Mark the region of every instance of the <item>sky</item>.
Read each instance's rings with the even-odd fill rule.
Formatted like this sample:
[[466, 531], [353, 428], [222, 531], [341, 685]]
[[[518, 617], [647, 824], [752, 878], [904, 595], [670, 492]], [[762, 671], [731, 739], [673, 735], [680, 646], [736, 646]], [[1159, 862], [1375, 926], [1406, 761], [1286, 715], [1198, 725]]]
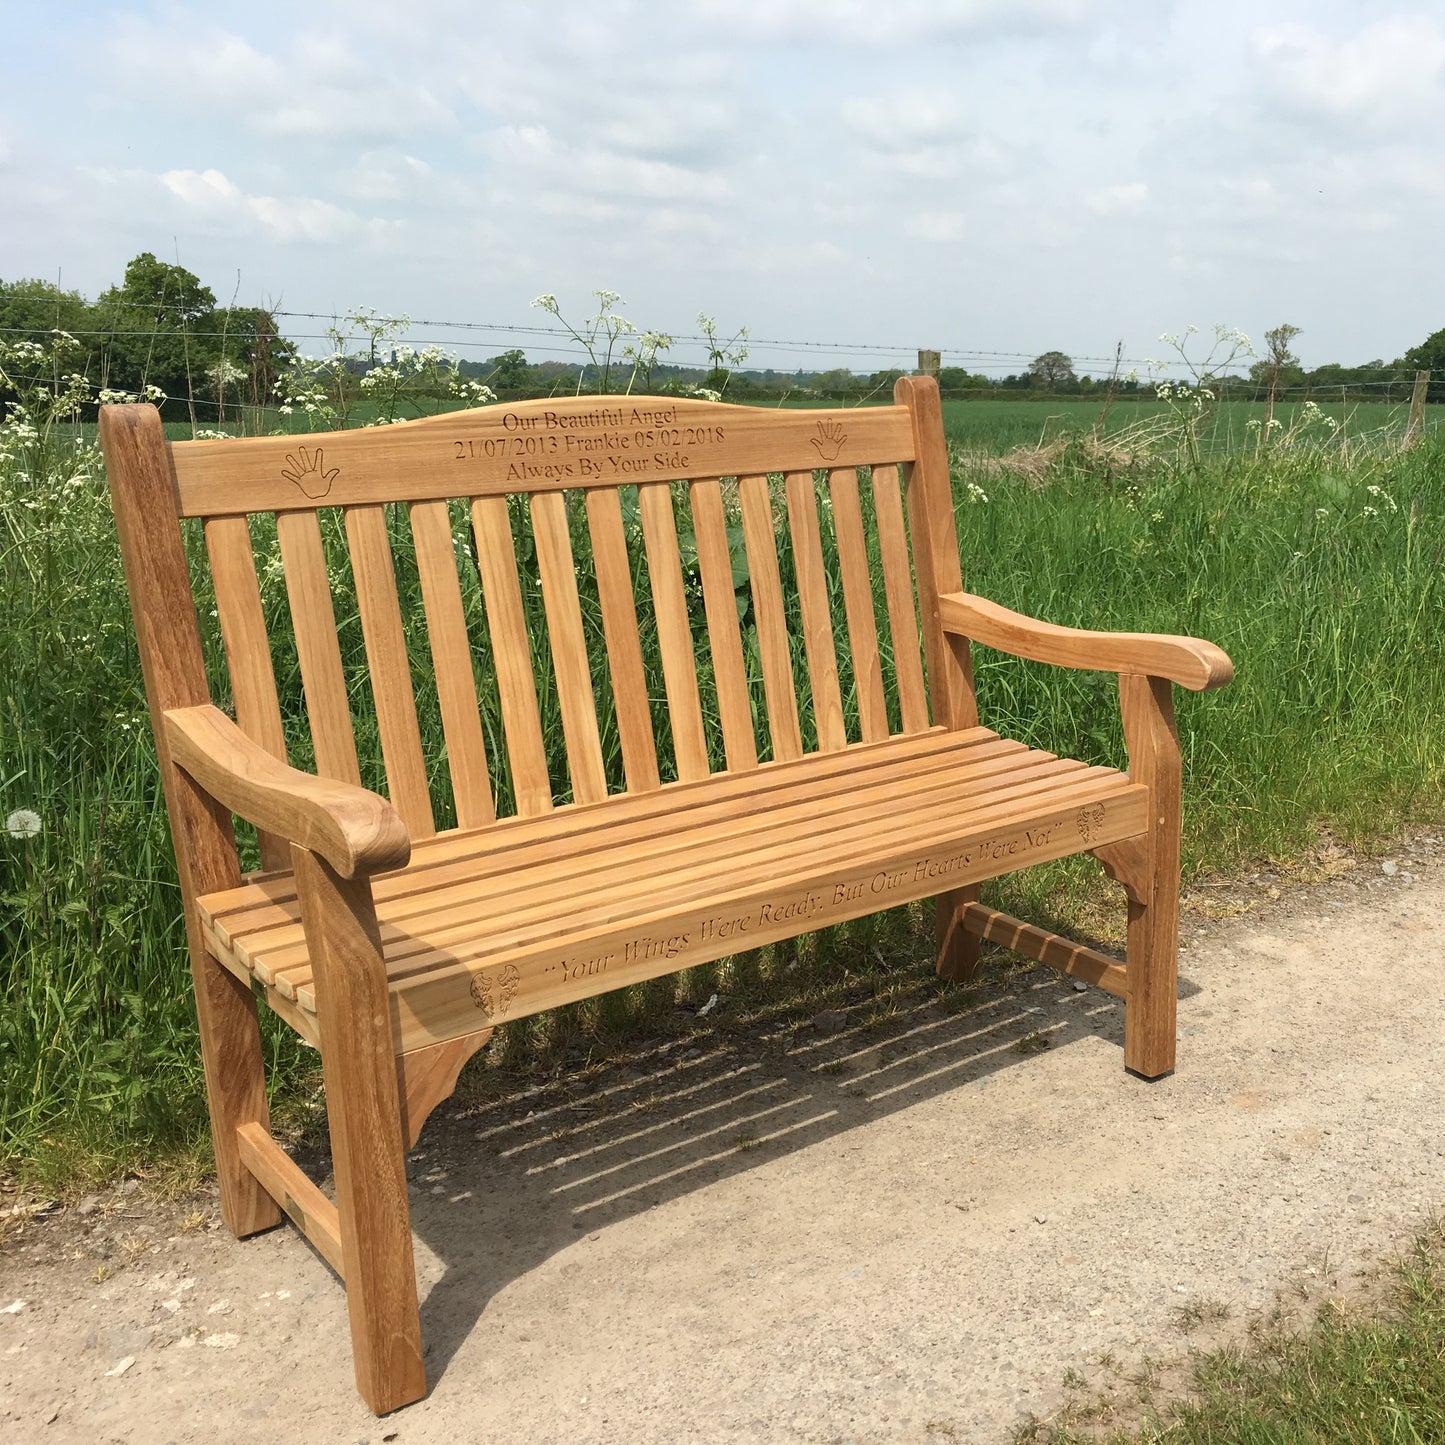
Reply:
[[[1284, 321], [1303, 328], [1293, 347], [1305, 364], [1393, 359], [1445, 324], [1440, 238], [1445, 232], [1445, 4], [1094, 0], [553, 0], [253, 1], [243, 6], [0, 2], [7, 63], [0, 95], [0, 279], [41, 276], [94, 297], [142, 250], [186, 266], [227, 302], [330, 316], [365, 307], [415, 318], [410, 334], [478, 359], [518, 345], [535, 361], [568, 355], [563, 336], [441, 327], [441, 321], [519, 328], [554, 324], [529, 302], [551, 292], [569, 319], [593, 314], [595, 289], [618, 291], [631, 322], [679, 337], [667, 360], [700, 360], [697, 315], [751, 334], [750, 367], [911, 366], [918, 347], [941, 349], [945, 362], [1002, 375], [1055, 348], [1098, 375], [1120, 341], [1128, 359], [1165, 358], [1161, 334], [1201, 329], [1185, 343], [1201, 356], [1216, 324], [1254, 337]], [[325, 320], [284, 315], [282, 329], [314, 351]]]

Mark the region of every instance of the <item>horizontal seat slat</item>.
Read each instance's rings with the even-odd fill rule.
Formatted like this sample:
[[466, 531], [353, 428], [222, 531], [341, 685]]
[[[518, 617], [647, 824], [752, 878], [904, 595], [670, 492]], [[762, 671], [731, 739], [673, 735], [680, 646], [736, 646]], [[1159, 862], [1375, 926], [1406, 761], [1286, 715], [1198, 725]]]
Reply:
[[[482, 830], [452, 832], [415, 844], [407, 867], [375, 876], [371, 887], [378, 904], [433, 886], [434, 869], [459, 868], [456, 877], [486, 877], [490, 872], [510, 869], [525, 848], [566, 838], [579, 852], [607, 844], [619, 828], [646, 820], [672, 831], [689, 824], [694, 810], [745, 796], [757, 798], [761, 807], [779, 789], [811, 788], [819, 792], [864, 786], [874, 770], [901, 768], [913, 760], [929, 770], [959, 750], [989, 746], [996, 750], [1024, 751], [1023, 746], [982, 727], [950, 734], [939, 730], [877, 746], [857, 746], [844, 755], [811, 755], [805, 774], [782, 764], [765, 764], [746, 778], [723, 774], [693, 784], [671, 784], [651, 795], [615, 796], [602, 805], [562, 808], [541, 818], [512, 817]], [[297, 891], [290, 872], [264, 878], [207, 897], [208, 911], [220, 921], [236, 920], [248, 910], [294, 900]]]
[[[1144, 788], [1117, 789], [1107, 780], [1074, 793], [1061, 806], [1029, 815], [1014, 809], [987, 830], [960, 828], [884, 852], [872, 840], [860, 858], [845, 859], [829, 853], [792, 872], [719, 893], [659, 891], [648, 913], [487, 956], [486, 964], [438, 958], [435, 967], [392, 983], [393, 1024], [398, 1047], [411, 1047], [475, 1030], [480, 1018], [492, 1022], [515, 1018], [622, 986], [934, 894], [943, 882], [961, 885], [995, 875], [1010, 865], [997, 857], [1000, 850], [1014, 850], [1014, 867], [1079, 851], [1072, 827], [1078, 808], [1110, 800], [1104, 836], [1142, 832], [1148, 805]], [[315, 1004], [305, 989], [298, 998], [304, 1008]]]
[[[607, 924], [653, 907], [664, 894], [701, 898], [720, 886], [733, 889], [749, 883], [767, 888], [812, 856], [866, 859], [883, 850], [931, 841], [952, 819], [992, 825], [1008, 824], [1034, 799], [1061, 796], [1065, 787], [1080, 796], [1105, 778], [1074, 763], [1059, 765], [1059, 776], [1019, 784], [992, 797], [972, 798], [963, 790], [943, 794], [937, 805], [904, 824], [897, 823], [897, 799], [854, 822], [851, 808], [848, 827], [831, 827], [825, 848], [813, 846], [809, 823], [773, 827], [754, 847], [743, 837], [662, 854], [657, 846], [620, 852], [628, 887], [603, 872], [570, 881], [565, 919], [558, 918], [555, 869], [547, 880], [523, 875], [518, 889], [501, 900], [479, 897], [446, 911], [419, 913], [397, 925], [381, 925], [390, 975], [399, 980], [433, 966], [444, 954], [455, 959], [480, 959], [579, 928]], [[311, 973], [304, 943], [286, 951], [287, 966], [265, 954], [258, 955], [284, 996], [299, 996]]]
[[[748, 852], [764, 845], [772, 828], [793, 821], [802, 808], [837, 809], [845, 798], [856, 799], [861, 819], [897, 808], [897, 793], [905, 789], [922, 799], [939, 792], [956, 799], [1017, 787], [1060, 767], [1066, 770], [1083, 766], [1044, 754], [1023, 757], [1001, 742], [997, 750], [984, 748], [965, 777], [920, 759], [905, 768], [878, 773], [852, 787], [838, 786], [825, 792], [801, 785], [740, 806], [726, 803], [695, 809], [684, 830], [661, 819], [597, 830], [580, 838], [564, 833], [511, 854], [505, 861], [480, 859], [431, 871], [410, 891], [385, 900], [385, 917], [398, 923], [421, 913], [432, 915], [463, 900], [473, 899], [540, 868], [565, 868], [570, 885], [598, 870], [613, 871], [627, 850], [673, 844], [673, 857], [679, 860], [688, 853], [690, 838], [703, 838], [719, 868], [728, 864], [734, 850]], [[244, 934], [268, 950], [301, 940], [294, 901], [216, 920], [224, 936]]]
[[[931, 733], [848, 750], [873, 762], [860, 774], [826, 766], [837, 754], [763, 767], [751, 781], [773, 774], [776, 786], [708, 799], [737, 778], [687, 785], [525, 821], [528, 838], [493, 855], [482, 844], [508, 831], [502, 825], [421, 845], [417, 864], [376, 881], [377, 909], [389, 974], [398, 999], [436, 996], [436, 976], [461, 970], [468, 980], [485, 965], [489, 977], [507, 961], [530, 977], [539, 968], [570, 968], [567, 959], [611, 938], [641, 938], [673, 915], [700, 918], [813, 886], [807, 880], [878, 867], [881, 876], [913, 859], [879, 895], [850, 895], [857, 879], [807, 903], [792, 932], [923, 895], [977, 867], [984, 876], [1085, 846], [1143, 831], [1142, 793], [1125, 775], [1029, 750], [979, 729], [960, 747], [958, 735]], [[314, 1008], [309, 963], [293, 891], [278, 878], [200, 900], [210, 946], [305, 1008]], [[408, 1047], [455, 1034], [437, 1028], [430, 1001], [417, 1012], [399, 1003], [396, 1024]], [[688, 964], [701, 944], [719, 945], [711, 957], [755, 945], [754, 928], [784, 921], [771, 912], [743, 927], [728, 947], [712, 931], [687, 940]], [[663, 972], [662, 959], [618, 956], [620, 963]], [[625, 983], [599, 965], [596, 991]], [[486, 1024], [471, 1004], [453, 1023]], [[536, 986], [548, 1000], [558, 983], [539, 974]], [[690, 807], [637, 807], [666, 801], [669, 793]], [[1079, 809], [1088, 809], [1086, 830], [1076, 823]]]
[[[808, 807], [838, 810], [843, 789], [826, 795], [802, 789], [776, 796], [770, 807], [722, 805], [697, 811], [684, 832], [675, 827], [632, 826], [607, 829], [590, 840], [594, 846], [581, 848], [565, 833], [546, 845], [536, 845], [514, 854], [504, 868], [483, 868], [473, 861], [465, 870], [449, 869], [426, 887], [385, 902], [382, 931], [404, 929], [422, 915], [439, 925], [447, 911], [462, 906], [471, 917], [491, 897], [502, 896], [508, 917], [520, 911], [543, 870], [551, 878], [564, 871], [572, 904], [580, 904], [579, 892], [599, 873], [609, 898], [618, 902], [631, 894], [627, 879], [613, 877], [634, 852], [671, 846], [670, 857], [679, 869], [701, 848], [705, 861], [720, 870], [778, 843], [773, 830], [789, 826], [806, 837], [810, 823], [799, 815]], [[994, 794], [1006, 795], [1084, 765], [1043, 754], [1020, 757], [1007, 753], [986, 758], [962, 777], [939, 768], [928, 772], [916, 765], [906, 773], [889, 773], [873, 784], [845, 790], [855, 804], [847, 818], [868, 827], [897, 811], [900, 794], [927, 799], [929, 813], [941, 807], [992, 804]], [[294, 903], [248, 913], [240, 928], [229, 918], [220, 924], [222, 936], [246, 935], [248, 946], [269, 953], [301, 947], [303, 938]], [[555, 908], [555, 884], [542, 884], [543, 907]]]

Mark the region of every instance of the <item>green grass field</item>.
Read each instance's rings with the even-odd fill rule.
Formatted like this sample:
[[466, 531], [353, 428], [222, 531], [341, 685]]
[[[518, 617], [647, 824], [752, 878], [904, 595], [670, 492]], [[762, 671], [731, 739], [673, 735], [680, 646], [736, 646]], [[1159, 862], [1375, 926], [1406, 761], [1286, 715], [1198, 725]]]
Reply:
[[[1101, 416], [1102, 398], [1073, 397], [1016, 399], [990, 397], [979, 400], [946, 399], [943, 403], [945, 433], [951, 445], [968, 452], [1001, 455], [1016, 448], [1046, 446], [1068, 435], [1092, 433]], [[1348, 442], [1365, 443], [1404, 432], [1409, 406], [1376, 402], [1333, 402], [1319, 404], [1319, 411], [1337, 423]], [[1200, 430], [1201, 448], [1207, 452], [1238, 453], [1254, 450], [1256, 433], [1248, 425], [1265, 419], [1264, 403], [1223, 402], [1207, 417]], [[1122, 397], [1110, 407], [1101, 430], [1109, 436], [1167, 417], [1169, 408], [1151, 395], [1143, 398]], [[225, 429], [235, 433], [280, 430], [302, 432], [308, 429], [303, 415], [284, 417], [272, 409], [260, 414], [248, 409], [239, 420], [226, 423]], [[1273, 414], [1286, 429], [1301, 419], [1301, 403], [1280, 403]], [[1426, 407], [1426, 431], [1445, 426], [1445, 404]], [[167, 421], [166, 434], [172, 440], [185, 440], [193, 434], [190, 422]], [[376, 407], [360, 401], [350, 416], [354, 425], [375, 419]], [[794, 397], [787, 398], [787, 406], [822, 408], [840, 405], [835, 401]], [[455, 409], [460, 403], [419, 404], [423, 411]], [[872, 404], [887, 404], [891, 396], [878, 396]]]

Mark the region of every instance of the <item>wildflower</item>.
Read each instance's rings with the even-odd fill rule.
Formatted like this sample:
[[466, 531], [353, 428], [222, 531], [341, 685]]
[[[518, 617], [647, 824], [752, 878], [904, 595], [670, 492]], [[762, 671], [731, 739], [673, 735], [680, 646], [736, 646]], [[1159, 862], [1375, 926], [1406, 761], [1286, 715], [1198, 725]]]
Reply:
[[1330, 515], [1329, 508], [1325, 507], [1318, 507], [1315, 513], [1316, 517], [1322, 519], [1326, 518]]
[[987, 495], [977, 483], [970, 481], [966, 483], [966, 497], [971, 504], [986, 503], [990, 500]]
[[38, 814], [28, 809], [17, 809], [9, 814], [5, 821], [5, 828], [10, 837], [16, 839], [26, 839], [39, 835], [42, 825]]

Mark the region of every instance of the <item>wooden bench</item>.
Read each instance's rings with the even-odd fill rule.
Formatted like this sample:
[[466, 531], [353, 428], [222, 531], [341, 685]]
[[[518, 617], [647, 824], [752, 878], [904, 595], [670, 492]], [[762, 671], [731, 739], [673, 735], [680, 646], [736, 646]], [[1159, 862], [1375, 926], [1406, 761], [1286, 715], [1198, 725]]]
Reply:
[[[1149, 1079], [1174, 1067], [1180, 766], [1170, 683], [1203, 690], [1232, 676], [1227, 656], [1197, 639], [1067, 630], [1023, 617], [963, 592], [938, 394], [928, 379], [901, 379], [890, 407], [833, 411], [754, 409], [675, 399], [595, 397], [501, 405], [383, 428], [307, 437], [167, 442], [150, 406], [103, 407], [100, 424], [179, 870], [225, 1223], [243, 1237], [290, 1217], [346, 1283], [358, 1389], [379, 1414], [426, 1392], [403, 1155], [494, 1025], [891, 906], [935, 896], [939, 973], [961, 979], [974, 971], [982, 938], [1010, 946], [1127, 1000], [1125, 1067]], [[1044, 662], [1119, 673], [1129, 773], [1062, 759], [1002, 738], [978, 724], [969, 640]], [[979, 905], [978, 883], [1021, 866], [1090, 851], [1128, 892], [1127, 965]], [[270, 1135], [256, 997], [321, 1050], [334, 1162], [334, 1205]], [[263, 872], [242, 876], [232, 815], [257, 828]], [[225, 652], [208, 663], [196, 611], [213, 597]], [[281, 709], [299, 667], [306, 708]]]

